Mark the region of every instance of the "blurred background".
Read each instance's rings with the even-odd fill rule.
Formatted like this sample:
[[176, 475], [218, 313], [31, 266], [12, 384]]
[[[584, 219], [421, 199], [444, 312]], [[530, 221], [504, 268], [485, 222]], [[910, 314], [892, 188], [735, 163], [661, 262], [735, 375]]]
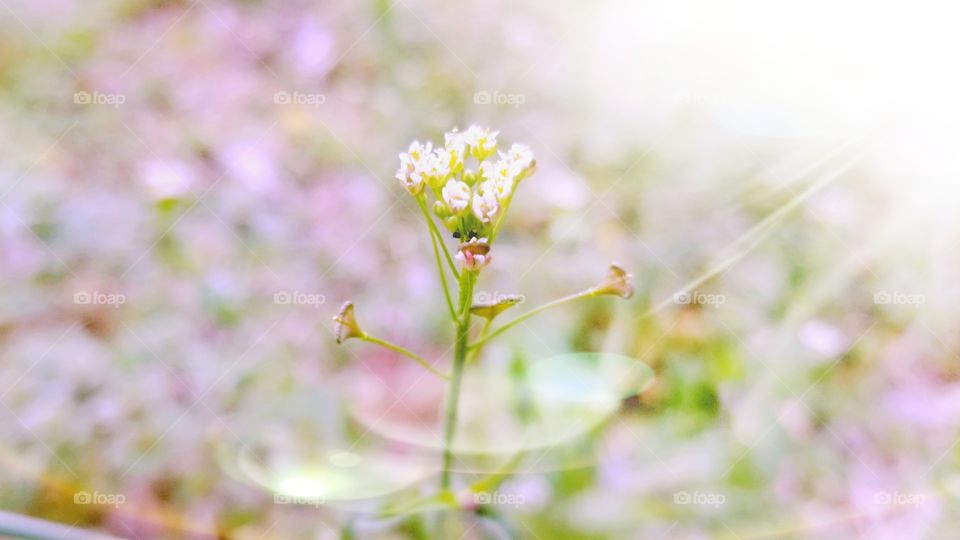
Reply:
[[[524, 294], [524, 309], [595, 284], [613, 260], [633, 272], [638, 292], [629, 302], [593, 300], [550, 312], [512, 331], [488, 351], [491, 358], [547, 358], [573, 351], [601, 351], [633, 357], [653, 369], [655, 382], [569, 446], [580, 448], [576, 465], [552, 458], [507, 480], [497, 512], [512, 536], [527, 538], [948, 538], [957, 525], [959, 391], [958, 348], [960, 156], [957, 146], [957, 9], [941, 3], [804, 2], [507, 1], [0, 0], [0, 352], [0, 509], [131, 538], [248, 539], [417, 537], [403, 519], [379, 519], [367, 499], [351, 506], [282, 504], [249, 461], [295, 464], [322, 456], [349, 468], [358, 449], [379, 444], [394, 452], [393, 430], [357, 415], [358, 402], [387, 414], [395, 400], [433, 415], [443, 397], [410, 362], [362, 343], [337, 348], [329, 328], [340, 303], [353, 299], [365, 327], [445, 364], [451, 335], [427, 237], [416, 205], [393, 177], [398, 155], [412, 139], [442, 141], [443, 131], [476, 123], [500, 130], [500, 140], [530, 145], [539, 171], [521, 186], [478, 294]], [[407, 451], [406, 461], [391, 458], [380, 464], [411, 486], [431, 484], [435, 453]], [[504, 535], [464, 519], [464, 539]], [[409, 393], [389, 395], [383, 380]]]

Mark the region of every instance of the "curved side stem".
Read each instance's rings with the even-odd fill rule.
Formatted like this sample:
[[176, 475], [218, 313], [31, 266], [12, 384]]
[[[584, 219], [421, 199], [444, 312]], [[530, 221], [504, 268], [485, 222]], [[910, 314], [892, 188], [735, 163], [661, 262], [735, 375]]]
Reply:
[[439, 249], [437, 245], [438, 241], [435, 236], [431, 233], [431, 242], [433, 246], [434, 254], [444, 293], [444, 296], [452, 321], [456, 322], [458, 317], [451, 298], [450, 292], [445, 273], [441, 260], [440, 261]]
[[467, 347], [470, 349], [477, 349], [490, 340], [496, 337], [517, 325], [542, 312], [547, 310], [575, 300], [594, 296], [594, 289], [588, 289], [588, 290], [558, 299], [538, 307], [526, 313], [507, 323], [485, 336], [478, 338], [478, 340]]
[[425, 200], [422, 197], [417, 199], [418, 205], [420, 207], [432, 236], [441, 247], [448, 266], [455, 279], [460, 280], [461, 278], [456, 265], [446, 245], [442, 234], [436, 225], [427, 208]]
[[403, 355], [417, 362], [431, 373], [445, 380], [450, 380], [451, 376], [440, 371], [433, 367], [429, 362], [413, 352], [394, 344], [365, 333], [360, 339], [372, 343], [379, 345]]
[[459, 276], [442, 238], [427, 210], [425, 202], [422, 198], [418, 198], [417, 202], [428, 224], [430, 231], [431, 242], [439, 275], [443, 289], [445, 300], [452, 320], [456, 323], [457, 317], [456, 311], [454, 308], [449, 289], [446, 273], [440, 258], [440, 250], [442, 249], [446, 257], [452, 273], [459, 279]]

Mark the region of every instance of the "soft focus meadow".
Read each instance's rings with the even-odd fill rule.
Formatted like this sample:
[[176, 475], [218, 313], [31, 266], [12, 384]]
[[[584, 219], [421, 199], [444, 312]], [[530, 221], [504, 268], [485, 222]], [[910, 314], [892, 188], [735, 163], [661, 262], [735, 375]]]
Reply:
[[[494, 417], [480, 437], [505, 456], [527, 450], [485, 499], [463, 501], [448, 527], [457, 537], [562, 539], [951, 538], [958, 524], [957, 426], [960, 422], [958, 241], [957, 80], [949, 73], [953, 12], [819, 2], [789, 7], [750, 2], [321, 0], [0, 0], [0, 352], [0, 509], [127, 539], [429, 538], [438, 510], [415, 506], [435, 489], [441, 456], [429, 439], [437, 428], [445, 389], [413, 362], [369, 344], [336, 345], [331, 317], [351, 299], [365, 328], [448, 367], [452, 334], [422, 213], [393, 175], [410, 141], [440, 141], [452, 126], [486, 125], [535, 152], [538, 171], [519, 188], [492, 259], [473, 293], [480, 302], [521, 294], [517, 313], [595, 284], [614, 260], [634, 275], [632, 299], [590, 298], [526, 321], [486, 348], [481, 362], [515, 373], [529, 362], [581, 351], [630, 357], [653, 370], [653, 380], [602, 415], [590, 410], [591, 391], [573, 377], [556, 396], [585, 407], [548, 429], [542, 440], [510, 440], [509, 421]], [[522, 415], [523, 383], [518, 376], [495, 378], [464, 400], [470, 406]], [[454, 469], [457, 487], [495, 476], [504, 462], [475, 454]]]

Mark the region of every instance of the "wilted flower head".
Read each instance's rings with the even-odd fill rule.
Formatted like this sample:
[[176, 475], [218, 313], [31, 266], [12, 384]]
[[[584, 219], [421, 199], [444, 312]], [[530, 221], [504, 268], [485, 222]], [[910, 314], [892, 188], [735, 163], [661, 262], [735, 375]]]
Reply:
[[495, 302], [491, 302], [474, 304], [470, 309], [473, 314], [486, 319], [492, 319], [508, 309], [519, 304], [523, 300], [523, 296], [519, 295], [511, 295], [498, 298]]
[[334, 331], [337, 343], [339, 344], [348, 339], [362, 337], [365, 335], [356, 318], [354, 312], [354, 306], [352, 302], [348, 301], [342, 305], [338, 314], [333, 318], [334, 322]]
[[486, 238], [471, 238], [470, 240], [461, 244], [455, 257], [458, 262], [466, 269], [472, 271], [478, 271], [487, 265], [491, 261], [490, 248]]
[[629, 299], [633, 295], [634, 291], [632, 280], [632, 275], [628, 273], [618, 265], [612, 264], [609, 269], [607, 274], [603, 280], [595, 287], [591, 290], [593, 295], [611, 295], [618, 296], [625, 299]]

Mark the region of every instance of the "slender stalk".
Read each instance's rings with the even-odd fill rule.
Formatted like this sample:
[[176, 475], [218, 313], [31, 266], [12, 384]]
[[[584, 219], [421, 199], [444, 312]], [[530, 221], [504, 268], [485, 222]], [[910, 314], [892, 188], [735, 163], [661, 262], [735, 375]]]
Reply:
[[468, 349], [477, 349], [490, 340], [498, 336], [513, 327], [546, 310], [575, 300], [594, 296], [594, 289], [588, 289], [588, 290], [558, 299], [538, 307], [518, 317], [512, 321], [507, 323], [485, 336], [478, 338], [476, 342], [468, 345]]
[[470, 308], [476, 276], [475, 272], [465, 271], [461, 274], [460, 285], [459, 308], [461, 315], [456, 324], [456, 335], [453, 371], [443, 413], [443, 431], [444, 453], [440, 487], [442, 492], [450, 489], [450, 471], [453, 459], [452, 445], [458, 416], [458, 403], [468, 347], [471, 314]]
[[498, 234], [505, 215], [509, 207], [513, 197], [513, 193], [511, 193], [503, 204], [489, 238], [489, 242], [492, 243], [496, 238]]
[[460, 274], [452, 256], [444, 241], [444, 237], [431, 218], [430, 223], [432, 226], [432, 231], [436, 238], [439, 246], [441, 246], [444, 257], [451, 272], [454, 275], [455, 279], [460, 279]]
[[417, 198], [418, 206], [420, 207], [432, 236], [436, 239], [443, 251], [444, 257], [451, 272], [458, 281], [461, 277], [458, 271], [455, 263], [444, 241], [443, 235], [439, 230], [430, 214], [423, 196]]
[[418, 363], [434, 375], [446, 380], [450, 380], [451, 376], [440, 371], [433, 367], [429, 362], [418, 355], [404, 348], [397, 345], [365, 333], [358, 337], [364, 341], [379, 345], [408, 357]]
[[489, 242], [492, 243], [497, 237], [506, 214], [512, 202], [514, 195], [516, 192], [516, 186], [514, 186], [514, 190], [509, 194], [505, 202], [503, 203], [496, 221], [489, 238]]
[[437, 245], [438, 239], [431, 233], [431, 240], [433, 247], [435, 258], [444, 292], [444, 297], [447, 304], [452, 321], [456, 322], [458, 317], [452, 301], [444, 269], [441, 262]]

